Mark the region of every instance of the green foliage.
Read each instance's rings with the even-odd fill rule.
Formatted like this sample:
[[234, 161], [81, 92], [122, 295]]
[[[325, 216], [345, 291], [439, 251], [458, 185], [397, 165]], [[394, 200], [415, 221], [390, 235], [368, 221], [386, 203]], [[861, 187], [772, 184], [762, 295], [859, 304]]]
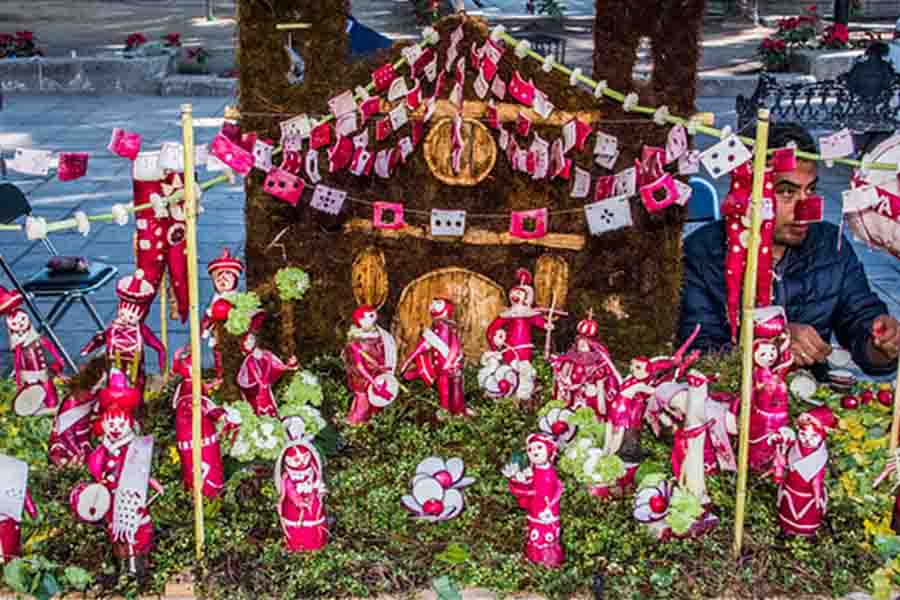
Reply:
[[27, 559], [15, 559], [6, 564], [4, 568], [4, 583], [15, 592], [32, 595], [39, 600], [48, 600], [67, 590], [84, 591], [93, 581], [93, 577], [83, 569], [71, 566], [63, 569], [58, 564], [38, 555], [34, 555]]
[[298, 406], [311, 405], [318, 408], [322, 405], [323, 393], [321, 385], [317, 376], [311, 372], [305, 369], [295, 373], [282, 393], [280, 406], [283, 416], [287, 416], [282, 410], [287, 406]]
[[229, 312], [228, 318], [225, 323], [225, 328], [228, 333], [235, 336], [240, 336], [246, 333], [249, 329], [253, 315], [261, 308], [261, 303], [259, 297], [252, 292], [235, 293], [231, 299], [234, 307]]
[[687, 490], [679, 487], [674, 490], [670, 500], [668, 513], [665, 520], [667, 524], [671, 527], [673, 532], [680, 535], [686, 533], [697, 519], [703, 512], [703, 508], [699, 499]]
[[267, 460], [272, 461], [276, 459], [284, 446], [286, 439], [283, 427], [279, 419], [267, 416], [257, 416], [251, 406], [245, 400], [231, 405], [229, 410], [239, 415], [240, 428], [232, 444], [225, 443], [225, 448], [230, 456], [242, 462], [252, 462], [258, 460]]
[[282, 301], [301, 300], [310, 286], [310, 278], [305, 270], [295, 267], [285, 267], [276, 272], [275, 279], [275, 283]]

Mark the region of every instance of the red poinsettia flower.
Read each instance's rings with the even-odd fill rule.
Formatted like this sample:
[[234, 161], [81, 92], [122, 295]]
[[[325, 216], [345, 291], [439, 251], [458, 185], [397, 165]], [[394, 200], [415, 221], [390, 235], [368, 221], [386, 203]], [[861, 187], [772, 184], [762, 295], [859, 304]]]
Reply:
[[14, 39], [12, 35], [8, 34], [0, 34], [0, 45], [7, 45], [13, 42]]
[[16, 40], [20, 42], [29, 42], [33, 41], [33, 33], [29, 31], [21, 31], [16, 33]]
[[181, 46], [180, 35], [181, 34], [172, 32], [166, 35], [164, 39], [167, 46]]

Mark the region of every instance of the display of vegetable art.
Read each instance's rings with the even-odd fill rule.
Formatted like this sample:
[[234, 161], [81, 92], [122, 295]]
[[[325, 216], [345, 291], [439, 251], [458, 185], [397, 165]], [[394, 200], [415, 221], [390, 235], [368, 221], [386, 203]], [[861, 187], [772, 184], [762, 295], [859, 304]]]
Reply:
[[[733, 406], [711, 392], [733, 392], [735, 376], [707, 376], [735, 365], [698, 362], [686, 345], [669, 355], [633, 358], [626, 378], [601, 339], [606, 334], [590, 312], [574, 326], [574, 341], [566, 352], [557, 355], [549, 332], [568, 318], [555, 301], [535, 303], [531, 273], [521, 270], [509, 295], [510, 307], [483, 324], [489, 351], [477, 376], [465, 363], [462, 317], [470, 307], [435, 294], [427, 310], [430, 320], [398, 369], [410, 387], [396, 381], [397, 350], [377, 322], [378, 308], [360, 302], [342, 362], [326, 356], [304, 365], [260, 347], [256, 338], [279, 303], [312, 300], [314, 287], [305, 269], [289, 265], [273, 276], [266, 293], [236, 291], [242, 267], [225, 252], [222, 257], [235, 279], [219, 282], [208, 315], [242, 351], [236, 381], [243, 399], [204, 385], [202, 440], [191, 404], [189, 355], [178, 352], [174, 372], [182, 378], [157, 393], [148, 385], [142, 355], [144, 344], [157, 345], [144, 319], [158, 285], [139, 270], [120, 281], [117, 319], [85, 351], [103, 348], [101, 376], [88, 370], [66, 388], [62, 405], [86, 387], [96, 396], [98, 444], [86, 461], [94, 483], [86, 482], [76, 460], [61, 469], [48, 467], [46, 419], [17, 419], [0, 409], [0, 451], [27, 461], [27, 478], [7, 479], [38, 498], [30, 521], [14, 522], [25, 533], [22, 548], [38, 575], [15, 562], [6, 575], [11, 587], [49, 590], [56, 563], [39, 561], [34, 548], [93, 568], [110, 555], [98, 541], [106, 536], [121, 566], [104, 567], [95, 592], [121, 589], [115, 573], [143, 573], [155, 561], [156, 584], [190, 565], [187, 491], [160, 484], [189, 479], [187, 451], [216, 446], [217, 464], [203, 454], [203, 493], [214, 500], [199, 505], [208, 518], [206, 556], [210, 574], [197, 583], [211, 596], [262, 595], [274, 588], [300, 597], [410, 591], [451, 564], [460, 583], [488, 585], [506, 591], [534, 588], [548, 594], [584, 593], [599, 571], [611, 576], [610, 590], [623, 595], [723, 593], [757, 576], [732, 565], [713, 584], [676, 559], [691, 550], [706, 568], [721, 566], [723, 539], [711, 509], [731, 513]], [[882, 594], [895, 576], [899, 542], [874, 515], [885, 513], [893, 495], [875, 489], [900, 463], [886, 452], [886, 408], [872, 391], [857, 390], [870, 402], [845, 403], [824, 391], [815, 393], [828, 405], [796, 416], [797, 435], [768, 423], [764, 433], [774, 446], [775, 483], [760, 480], [752, 522], [757, 553], [770, 551], [772, 530], [806, 536], [821, 529], [826, 488], [835, 489], [828, 515], [840, 515], [821, 548], [797, 539], [771, 563], [788, 570], [796, 563], [829, 577], [771, 575], [789, 590], [841, 590], [864, 583], [857, 564], [872, 566], [876, 552], [889, 561], [875, 576], [876, 591]], [[430, 101], [388, 66], [377, 71], [370, 90], [335, 97], [330, 104], [338, 138], [328, 155], [331, 171], [348, 168], [358, 177], [379, 161], [353, 133], [359, 101], [375, 88], [399, 103], [380, 124], [387, 137], [408, 125], [409, 112]], [[642, 193], [648, 214], [662, 211], [685, 195], [661, 169], [679, 153], [646, 147], [641, 162], [597, 184], [596, 201], [664, 189], [667, 201]], [[529, 149], [506, 147], [509, 162], [536, 179], [569, 177], [565, 146], [583, 146], [590, 134], [576, 118], [568, 134], [549, 144], [536, 134]], [[213, 151], [222, 162], [245, 172], [265, 161], [256, 136], [227, 122]], [[460, 106], [467, 59], [484, 75], [512, 38], [497, 29], [491, 39], [461, 56], [463, 67], [452, 72], [451, 102]], [[460, 53], [462, 27], [451, 32], [448, 46], [433, 29], [403, 57], [427, 78], [437, 52]], [[511, 211], [509, 236], [522, 241], [546, 237], [550, 210]], [[517, 72], [503, 86], [511, 96], [545, 117], [555, 110], [541, 90]], [[595, 94], [622, 101], [628, 111], [651, 115], [659, 123], [698, 126], [673, 120], [664, 106], [648, 113], [634, 93], [622, 95], [597, 82]], [[348, 198], [341, 190], [319, 185], [310, 205], [324, 214], [339, 214]], [[779, 407], [786, 392], [777, 364], [763, 352], [758, 358], [759, 378], [774, 381]], [[425, 133], [414, 124], [384, 161], [405, 161]], [[465, 171], [463, 124], [454, 120], [451, 171]], [[700, 159], [715, 176], [734, 170], [715, 150]], [[794, 489], [811, 489], [815, 509], [797, 516]], [[628, 496], [639, 481], [630, 511], [596, 501], [596, 497]], [[308, 122], [310, 143], [330, 143], [332, 128]], [[598, 134], [601, 161], [614, 160], [617, 141]], [[86, 587], [91, 581], [71, 565], [63, 578], [72, 587]], [[533, 352], [532, 329], [545, 330], [544, 356]], [[171, 273], [182, 265], [178, 238], [166, 263]], [[464, 228], [465, 219], [433, 220], [432, 227]], [[526, 44], [506, 48], [520, 58], [535, 57]], [[836, 482], [824, 476], [829, 454], [839, 473]], [[287, 562], [290, 552], [311, 552], [304, 562]], [[166, 226], [178, 231], [180, 216], [168, 213]], [[147, 197], [155, 214], [170, 203]], [[638, 549], [644, 564], [623, 568]], [[371, 584], [352, 577], [361, 570], [371, 574]], [[23, 462], [10, 462], [9, 470], [21, 474]], [[384, 413], [371, 419], [368, 401]], [[726, 133], [722, 144], [742, 144]], [[438, 88], [452, 70], [440, 71]], [[522, 118], [520, 135], [532, 133]], [[655, 436], [643, 435], [645, 419]], [[573, 85], [586, 79], [572, 71]], [[559, 68], [547, 58], [544, 71]], [[515, 377], [497, 375], [505, 366]]]

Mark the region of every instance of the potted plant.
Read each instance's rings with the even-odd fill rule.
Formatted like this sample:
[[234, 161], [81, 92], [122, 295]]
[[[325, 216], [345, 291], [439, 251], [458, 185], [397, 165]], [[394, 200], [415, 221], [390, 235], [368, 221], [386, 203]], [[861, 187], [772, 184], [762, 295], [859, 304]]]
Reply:
[[197, 74], [204, 75], [209, 74], [209, 64], [208, 66], [209, 53], [202, 47], [193, 47], [189, 48], [183, 48], [177, 71], [182, 74]]

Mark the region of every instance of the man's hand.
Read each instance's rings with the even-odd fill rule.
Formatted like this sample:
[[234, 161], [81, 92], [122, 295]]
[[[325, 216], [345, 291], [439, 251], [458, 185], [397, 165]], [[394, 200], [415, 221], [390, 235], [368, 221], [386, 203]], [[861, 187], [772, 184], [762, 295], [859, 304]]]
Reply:
[[791, 337], [791, 341], [790, 350], [795, 359], [795, 363], [801, 366], [808, 366], [817, 363], [824, 362], [831, 353], [832, 349], [830, 345], [823, 340], [812, 326], [804, 324], [794, 323], [789, 323], [788, 327]]
[[900, 322], [887, 314], [876, 317], [872, 326], [872, 336], [871, 341], [873, 348], [883, 355], [885, 359], [896, 359], [900, 351]]

